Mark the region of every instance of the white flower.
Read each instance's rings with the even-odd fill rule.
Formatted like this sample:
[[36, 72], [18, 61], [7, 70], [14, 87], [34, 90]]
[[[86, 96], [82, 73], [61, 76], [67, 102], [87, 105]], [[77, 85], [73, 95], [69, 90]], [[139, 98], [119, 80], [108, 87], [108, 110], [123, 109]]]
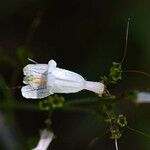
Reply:
[[32, 149], [33, 150], [47, 150], [48, 147], [52, 140], [53, 140], [54, 136], [53, 132], [46, 129], [45, 129], [41, 132], [41, 136], [40, 139], [36, 148]]
[[82, 76], [74, 72], [63, 69], [56, 67], [57, 63], [53, 60], [51, 60], [48, 62], [48, 66], [47, 64], [28, 64], [28, 65], [24, 67], [23, 71], [25, 76], [23, 82], [24, 84], [28, 84], [27, 85], [22, 87], [21, 92], [22, 90], [22, 95], [26, 98], [38, 99], [43, 98], [55, 93], [73, 93], [78, 92], [84, 89], [92, 91], [100, 95], [103, 93], [104, 89], [104, 84], [103, 84], [99, 82], [86, 81]]
[[150, 103], [150, 92], [139, 92], [137, 95], [137, 102], [140, 103]]

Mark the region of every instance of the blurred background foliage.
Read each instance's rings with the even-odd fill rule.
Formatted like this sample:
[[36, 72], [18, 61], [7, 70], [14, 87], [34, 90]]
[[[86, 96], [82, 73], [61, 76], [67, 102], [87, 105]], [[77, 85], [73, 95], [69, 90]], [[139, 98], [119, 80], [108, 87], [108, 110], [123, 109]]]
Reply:
[[[22, 70], [25, 65], [29, 63], [27, 59], [28, 57], [40, 63], [47, 63], [50, 59], [54, 59], [60, 67], [79, 73], [89, 80], [99, 81], [100, 77], [108, 74], [113, 61], [120, 62], [123, 55], [124, 47], [127, 18], [131, 17], [128, 45], [128, 50], [126, 58], [123, 64], [123, 70], [130, 70], [128, 69], [141, 70], [150, 73], [150, 6], [150, 2], [145, 0], [120, 0], [111, 1], [105, 0], [20, 0], [6, 0], [0, 2], [0, 150], [24, 150], [34, 148], [38, 142], [39, 130], [46, 127], [45, 120], [50, 117], [50, 113], [39, 110], [38, 104], [40, 100], [31, 100], [23, 98], [19, 88], [9, 88], [22, 85], [23, 74]], [[62, 149], [71, 150], [89, 149], [94, 150], [103, 149], [107, 150], [115, 149], [114, 143], [106, 133], [107, 128], [101, 115], [84, 111], [80, 109], [67, 109], [65, 108], [54, 111], [51, 117], [52, 123], [52, 128], [56, 136], [55, 140], [51, 143], [51, 149], [58, 150]], [[109, 89], [111, 93], [116, 95], [127, 94], [126, 98], [118, 100], [113, 104], [118, 113], [124, 114], [128, 120], [128, 124], [133, 128], [141, 130], [146, 133], [150, 133], [150, 113], [149, 104], [135, 104], [135, 96], [128, 96], [128, 92], [137, 90], [144, 91], [149, 89], [150, 79], [135, 73], [125, 73], [122, 80], [116, 85], [111, 86]], [[121, 139], [118, 140], [120, 150], [130, 149], [143, 150], [150, 150], [150, 138], [145, 137], [129, 130], [125, 130]], [[96, 95], [86, 91], [78, 93], [65, 95], [61, 94], [67, 102], [79, 100], [83, 98], [92, 101], [96, 100]], [[97, 109], [96, 101], [96, 103], [79, 104], [79, 108], [88, 108]]]

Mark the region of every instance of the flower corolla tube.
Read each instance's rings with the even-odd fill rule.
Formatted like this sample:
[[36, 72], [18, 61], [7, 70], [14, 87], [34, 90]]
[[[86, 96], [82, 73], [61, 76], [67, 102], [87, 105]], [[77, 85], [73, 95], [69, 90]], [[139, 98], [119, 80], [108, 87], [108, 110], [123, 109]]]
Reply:
[[40, 99], [46, 97], [55, 93], [75, 93], [80, 91], [84, 89], [87, 90], [92, 91], [100, 95], [104, 92], [104, 84], [99, 82], [86, 81], [82, 76], [76, 73], [65, 69], [59, 68], [58, 69], [56, 62], [53, 60], [51, 60], [47, 63], [49, 64], [30, 64], [26, 65], [23, 69], [23, 72], [25, 76], [23, 80], [23, 83], [28, 85], [22, 87], [21, 91], [23, 96], [26, 98], [36, 99]]
[[47, 150], [54, 137], [54, 133], [53, 132], [46, 129], [45, 129], [41, 132], [41, 136], [37, 146], [31, 150]]

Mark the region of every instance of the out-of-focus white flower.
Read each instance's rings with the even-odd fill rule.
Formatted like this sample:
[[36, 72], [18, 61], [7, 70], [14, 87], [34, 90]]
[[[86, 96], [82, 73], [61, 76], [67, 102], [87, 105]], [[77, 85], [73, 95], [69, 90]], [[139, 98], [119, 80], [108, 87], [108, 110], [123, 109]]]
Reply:
[[36, 148], [32, 149], [33, 150], [47, 150], [48, 147], [52, 140], [53, 140], [54, 136], [53, 132], [46, 129], [45, 129], [41, 132], [41, 136], [40, 139]]
[[137, 95], [137, 102], [140, 103], [150, 103], [150, 92], [139, 92]]
[[99, 82], [86, 81], [82, 76], [74, 72], [56, 67], [57, 63], [53, 60], [51, 60], [48, 62], [48, 66], [47, 64], [28, 64], [28, 65], [24, 67], [23, 71], [25, 76], [23, 82], [24, 84], [28, 84], [27, 85], [22, 87], [21, 92], [22, 90], [22, 95], [26, 98], [38, 99], [43, 98], [55, 93], [73, 93], [78, 92], [84, 89], [95, 92], [96, 93], [100, 95], [103, 93], [104, 89], [104, 84], [103, 84]]

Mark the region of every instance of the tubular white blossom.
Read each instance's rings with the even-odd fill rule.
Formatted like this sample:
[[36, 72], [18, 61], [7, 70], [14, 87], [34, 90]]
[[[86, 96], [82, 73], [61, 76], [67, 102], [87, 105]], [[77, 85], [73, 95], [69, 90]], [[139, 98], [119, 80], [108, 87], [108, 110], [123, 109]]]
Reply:
[[39, 98], [43, 98], [55, 93], [73, 93], [78, 92], [84, 89], [95, 92], [96, 93], [100, 95], [103, 93], [104, 89], [104, 84], [103, 84], [99, 82], [86, 81], [82, 76], [74, 72], [64, 69], [56, 67], [57, 65], [55, 61], [54, 60], [50, 60], [48, 64], [49, 65], [43, 64], [30, 64], [24, 67], [23, 71], [25, 76], [23, 83], [28, 85], [23, 87], [21, 90], [22, 91], [22, 95], [26, 98], [31, 98], [35, 99]]
[[32, 149], [33, 150], [47, 150], [48, 147], [52, 140], [53, 140], [54, 136], [53, 132], [46, 129], [45, 129], [41, 132], [41, 136], [40, 139], [36, 148]]
[[139, 92], [137, 95], [137, 102], [140, 103], [150, 103], [150, 92]]

